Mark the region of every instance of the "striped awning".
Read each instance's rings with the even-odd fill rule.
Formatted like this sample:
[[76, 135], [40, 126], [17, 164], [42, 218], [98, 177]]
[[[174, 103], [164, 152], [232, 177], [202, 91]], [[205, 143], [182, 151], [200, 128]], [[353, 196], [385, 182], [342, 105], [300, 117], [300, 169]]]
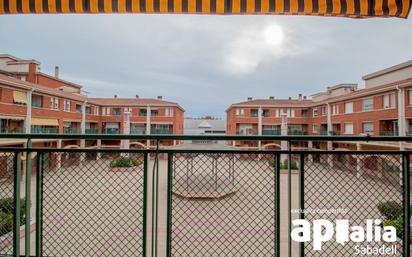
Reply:
[[411, 5], [411, 0], [0, 0], [0, 14], [39, 13], [138, 13], [165, 13], [214, 14], [270, 14], [279, 15], [283, 14], [296, 15], [335, 16], [358, 18], [375, 17], [395, 17], [406, 18], [409, 13]]
[[59, 126], [59, 123], [57, 119], [41, 118], [32, 118], [31, 123], [31, 125], [36, 126]]
[[17, 91], [13, 91], [13, 102], [16, 103], [23, 104], [27, 104], [27, 94], [25, 92]]

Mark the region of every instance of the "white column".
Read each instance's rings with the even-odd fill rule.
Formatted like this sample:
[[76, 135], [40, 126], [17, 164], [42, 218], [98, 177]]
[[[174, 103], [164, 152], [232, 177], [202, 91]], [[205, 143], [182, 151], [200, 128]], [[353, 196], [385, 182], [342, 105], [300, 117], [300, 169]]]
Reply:
[[[131, 113], [129, 111], [125, 111], [124, 114], [123, 132], [124, 135], [130, 135], [130, 119]], [[122, 140], [122, 149], [130, 149], [130, 140], [128, 139], [124, 140]]]
[[29, 90], [28, 92], [27, 90], [27, 107], [25, 123], [25, 133], [29, 134], [30, 132], [31, 134], [31, 129], [32, 111], [32, 94], [33, 90]]
[[[288, 119], [286, 114], [281, 114], [281, 136], [287, 136], [288, 132]], [[288, 150], [288, 142], [286, 141], [281, 141], [281, 150]], [[287, 155], [283, 155], [285, 154], [281, 155], [281, 160], [282, 164], [287, 158]]]
[[[151, 108], [148, 104], [146, 110], [146, 135], [150, 135], [151, 133]], [[150, 146], [150, 140], [147, 140], [147, 144], [146, 142], [148, 149]]]
[[[260, 106], [258, 110], [258, 136], [262, 136], [262, 125], [263, 127], [262, 122], [262, 107]], [[261, 142], [259, 139], [258, 144], [258, 148], [260, 151], [261, 147]]]
[[405, 136], [406, 134], [406, 129], [405, 110], [404, 91], [404, 90], [405, 89], [401, 88], [399, 89], [398, 90], [398, 124], [399, 136]]

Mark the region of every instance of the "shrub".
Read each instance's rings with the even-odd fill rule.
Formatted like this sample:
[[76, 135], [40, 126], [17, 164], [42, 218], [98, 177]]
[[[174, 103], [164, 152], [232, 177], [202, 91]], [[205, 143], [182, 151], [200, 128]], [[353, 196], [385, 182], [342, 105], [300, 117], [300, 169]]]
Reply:
[[113, 167], [132, 167], [139, 166], [143, 163], [142, 162], [141, 160], [128, 157], [120, 157], [111, 161], [110, 166]]
[[402, 218], [400, 216], [398, 219], [394, 220], [386, 220], [383, 222], [383, 226], [391, 226], [395, 227], [397, 235], [400, 238], [402, 238], [404, 233], [404, 223]]
[[[0, 236], [1, 236], [8, 233], [13, 230], [13, 220], [14, 204], [14, 200], [11, 198], [7, 198], [3, 199], [0, 199]], [[20, 222], [22, 226], [25, 222], [25, 200], [23, 197], [20, 202], [21, 206], [20, 207], [20, 211], [21, 215]]]
[[395, 220], [399, 218], [402, 214], [403, 213], [403, 209], [402, 205], [394, 201], [386, 201], [388, 202], [383, 202], [378, 205], [378, 209], [383, 216], [384, 216], [386, 220]]

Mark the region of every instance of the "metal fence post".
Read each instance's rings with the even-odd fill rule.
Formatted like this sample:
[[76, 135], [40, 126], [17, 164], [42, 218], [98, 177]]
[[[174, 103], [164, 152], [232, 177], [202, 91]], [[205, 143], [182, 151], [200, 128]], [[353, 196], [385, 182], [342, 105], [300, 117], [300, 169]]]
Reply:
[[148, 199], [147, 201], [148, 195], [147, 189], [148, 169], [148, 159], [149, 157], [147, 152], [145, 152], [144, 155], [144, 167], [143, 171], [144, 175], [143, 180], [143, 239], [142, 237], [143, 243], [143, 247], [142, 251], [143, 253], [143, 257], [146, 257], [147, 241], [147, 207]]
[[281, 155], [276, 153], [274, 162], [275, 164], [275, 180], [276, 193], [275, 191], [276, 197], [276, 201], [275, 205], [276, 211], [275, 215], [276, 219], [275, 221], [276, 231], [276, 257], [280, 257], [280, 163]]
[[292, 257], [292, 242], [291, 238], [292, 224], [292, 217], [291, 213], [292, 209], [292, 185], [291, 166], [291, 162], [292, 164], [291, 157], [292, 159], [291, 150], [291, 143], [292, 143], [289, 139], [288, 144], [288, 163], [287, 161], [288, 167], [288, 257]]
[[42, 232], [42, 192], [43, 164], [43, 153], [37, 153], [36, 168], [36, 233], [35, 240], [36, 244], [35, 247], [36, 257], [40, 257], [42, 256], [42, 252], [41, 248], [42, 244], [42, 236], [41, 238]]
[[410, 207], [411, 203], [410, 194], [411, 187], [410, 189], [410, 175], [411, 177], [410, 168], [410, 156], [408, 153], [404, 153], [406, 154], [403, 154], [403, 180], [404, 205], [404, 232], [405, 230], [404, 237], [404, 255], [405, 257], [409, 257], [410, 255], [410, 243], [411, 245], [410, 238], [411, 231], [410, 228], [411, 224], [410, 222], [411, 216], [410, 211], [411, 213]]
[[31, 163], [31, 150], [30, 152], [31, 144], [31, 139], [27, 139], [26, 152], [26, 172], [25, 193], [25, 255], [26, 257], [30, 257], [30, 224], [31, 216], [30, 218], [31, 196], [31, 174], [32, 170]]
[[166, 250], [167, 254], [166, 255], [167, 257], [171, 257], [171, 242], [172, 212], [172, 194], [173, 166], [173, 155], [172, 153], [168, 153], [168, 165], [167, 176], [168, 180], [167, 185], [167, 234], [166, 236], [167, 240], [166, 244], [167, 248]]
[[13, 221], [13, 256], [16, 257], [20, 256], [20, 231], [21, 209], [20, 199], [21, 173], [21, 152], [15, 152], [13, 163], [14, 167], [13, 166], [14, 172], [14, 198]]
[[[305, 210], [304, 197], [305, 192], [304, 187], [304, 165], [305, 165], [304, 161], [305, 156], [304, 154], [300, 154], [299, 175], [299, 189], [300, 195], [299, 199], [300, 205], [300, 219], [304, 219], [305, 217], [304, 208]], [[301, 242], [300, 245], [299, 250], [300, 248], [300, 256], [303, 257], [305, 256], [304, 242]]]

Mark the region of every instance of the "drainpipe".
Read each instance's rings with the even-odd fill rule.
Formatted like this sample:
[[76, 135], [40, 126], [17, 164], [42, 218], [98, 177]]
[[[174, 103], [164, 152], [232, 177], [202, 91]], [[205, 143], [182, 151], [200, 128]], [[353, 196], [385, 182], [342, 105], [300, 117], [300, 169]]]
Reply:
[[27, 91], [27, 105], [26, 112], [25, 129], [25, 133], [29, 134], [31, 133], [31, 129], [32, 113], [32, 94], [34, 90], [33, 89], [29, 89], [31, 90]]
[[[86, 122], [86, 109], [87, 101], [84, 101], [82, 105], [82, 119], [80, 129], [81, 127], [81, 134], [85, 134]], [[83, 149], [85, 148], [85, 139], [81, 139], [80, 142], [80, 148]], [[81, 156], [81, 161], [85, 161], [84, 160], [85, 155], [83, 153]]]

